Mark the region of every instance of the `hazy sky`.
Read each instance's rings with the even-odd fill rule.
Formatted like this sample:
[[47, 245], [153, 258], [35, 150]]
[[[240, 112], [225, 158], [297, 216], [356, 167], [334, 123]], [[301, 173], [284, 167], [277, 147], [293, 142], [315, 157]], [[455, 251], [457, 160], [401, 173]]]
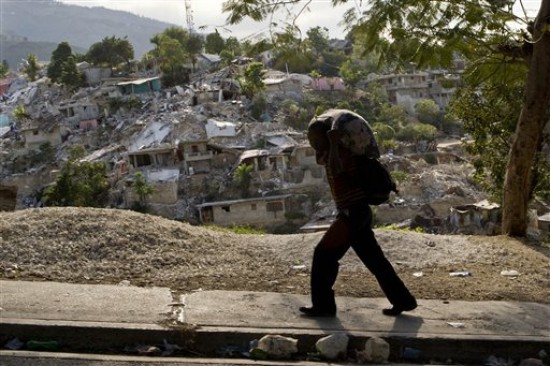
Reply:
[[[112, 9], [125, 11], [182, 26], [187, 28], [185, 1], [179, 0], [61, 0], [65, 3], [86, 6], [101, 6]], [[301, 15], [299, 24], [303, 32], [314, 26], [328, 27], [331, 37], [343, 38], [346, 30], [339, 25], [343, 13], [352, 6], [359, 6], [360, 0], [351, 1], [346, 5], [335, 8], [331, 8], [331, 0], [313, 0], [309, 10]], [[206, 26], [205, 33], [213, 32], [215, 26], [224, 26], [227, 15], [222, 13], [222, 4], [224, 0], [190, 0], [195, 28]], [[240, 39], [268, 30], [267, 23], [261, 24], [250, 21], [246, 21], [239, 25], [230, 27], [231, 32], [219, 30], [221, 35], [226, 38], [232, 35]], [[542, 0], [522, 0], [529, 16], [535, 16]]]

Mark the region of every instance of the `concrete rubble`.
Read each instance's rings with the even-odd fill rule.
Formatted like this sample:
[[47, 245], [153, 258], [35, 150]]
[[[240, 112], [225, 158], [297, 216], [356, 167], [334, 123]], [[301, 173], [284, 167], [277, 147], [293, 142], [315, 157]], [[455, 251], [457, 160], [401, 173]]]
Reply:
[[[250, 101], [239, 95], [232, 78], [238, 71], [233, 67], [214, 73], [202, 73], [198, 79], [188, 85], [165, 89], [154, 87], [147, 93], [125, 94], [125, 85], [132, 82], [105, 78], [71, 95], [45, 78], [31, 83], [20, 77], [2, 98], [0, 111], [11, 123], [0, 130], [0, 207], [9, 210], [41, 206], [40, 196], [43, 189], [54, 181], [72, 145], [79, 144], [84, 146], [88, 155], [82, 160], [88, 162], [103, 162], [107, 165], [110, 185], [109, 207], [126, 209], [134, 206], [139, 199], [131, 187], [137, 172], [142, 172], [155, 191], [147, 200], [147, 211], [164, 217], [196, 223], [226, 225], [217, 218], [214, 202], [220, 202], [238, 210], [243, 196], [233, 183], [233, 173], [240, 164], [253, 165], [252, 180], [248, 195], [256, 200], [246, 205], [269, 205], [262, 197], [278, 195], [289, 195], [281, 203], [282, 217], [295, 217], [278, 225], [292, 224], [295, 232], [298, 228], [319, 230], [327, 225], [321, 221], [334, 211], [321, 167], [315, 164], [303, 130], [298, 130], [284, 123], [286, 116], [280, 115], [278, 108], [284, 97], [301, 100], [310, 88], [296, 89], [294, 85], [302, 80], [295, 75], [287, 94], [270, 93], [269, 122], [254, 120], [249, 110]], [[391, 170], [405, 172], [409, 178], [399, 186], [400, 192], [390, 204], [377, 207], [376, 219], [379, 225], [398, 224], [436, 233], [498, 234], [498, 214], [486, 214], [478, 203], [487, 198], [468, 178], [472, 168], [464, 159], [460, 144], [446, 141], [440, 146], [410, 146], [383, 156]], [[52, 146], [51, 161], [40, 161], [45, 142]], [[24, 106], [27, 116], [19, 121], [14, 121], [13, 112], [19, 106]], [[272, 220], [268, 213], [255, 215], [260, 219], [254, 225], [265, 226]], [[247, 224], [234, 215], [229, 220], [234, 224]], [[428, 163], [423, 151], [435, 156], [435, 162]], [[286, 76], [277, 74], [265, 80], [282, 80]], [[154, 76], [142, 80], [155, 82]], [[538, 227], [535, 216], [532, 227]], [[311, 197], [321, 197], [313, 203]]]

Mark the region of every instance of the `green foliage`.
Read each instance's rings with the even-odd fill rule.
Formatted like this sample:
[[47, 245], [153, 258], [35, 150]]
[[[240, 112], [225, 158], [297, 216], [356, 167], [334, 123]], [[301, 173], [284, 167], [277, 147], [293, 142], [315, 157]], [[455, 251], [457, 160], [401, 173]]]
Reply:
[[78, 162], [85, 152], [84, 147], [76, 145], [71, 148], [69, 159], [64, 163], [58, 176], [54, 183], [44, 190], [43, 200], [46, 205], [51, 206], [101, 207], [104, 207], [108, 201], [108, 197], [109, 183], [106, 176], [106, 165], [102, 162]]
[[76, 64], [75, 58], [71, 55], [64, 63], [62, 67], [62, 72], [61, 77], [59, 81], [70, 91], [73, 91], [81, 87], [85, 84], [85, 78], [84, 74], [79, 71]]
[[242, 46], [238, 39], [239, 38], [237, 38], [233, 36], [229, 36], [225, 41], [224, 51], [229, 51], [233, 56], [234, 57], [241, 55], [243, 51], [242, 50]]
[[347, 60], [347, 56], [343, 53], [339, 51], [324, 51], [315, 61], [313, 67], [317, 68], [323, 76], [331, 77], [335, 77], [340, 76], [340, 69], [343, 63]]
[[40, 67], [37, 56], [33, 54], [29, 54], [26, 60], [25, 64], [23, 68], [23, 71], [28, 77], [31, 81], [35, 81], [37, 77], [41, 67]]
[[107, 104], [111, 113], [116, 113], [120, 108], [124, 106], [124, 102], [121, 98], [115, 97], [108, 99]]
[[434, 153], [426, 153], [422, 155], [423, 160], [427, 163], [431, 165], [437, 165], [438, 163], [437, 155]]
[[273, 44], [275, 52], [272, 67], [277, 70], [298, 73], [308, 73], [317, 67], [316, 62], [317, 58], [313, 51], [309, 48], [309, 42], [300, 38], [300, 30], [295, 26], [291, 25], [287, 25], [285, 29], [281, 32], [273, 33]]
[[239, 78], [239, 80], [243, 94], [250, 98], [257, 94], [265, 89], [265, 85], [263, 81], [263, 77], [266, 72], [263, 67], [263, 64], [260, 62], [253, 62], [248, 64], [244, 70], [242, 77]]
[[306, 129], [312, 114], [306, 108], [302, 107], [292, 100], [288, 99], [282, 102], [280, 106], [278, 111], [283, 117], [283, 123], [297, 130], [304, 130]]
[[434, 100], [430, 99], [422, 99], [415, 105], [415, 109], [418, 119], [421, 123], [428, 124], [438, 127], [442, 124], [440, 120], [441, 115], [439, 107]]
[[194, 62], [191, 53], [187, 50], [190, 39], [188, 32], [182, 28], [173, 26], [168, 28], [152, 37], [150, 41], [155, 45], [154, 49], [144, 56], [146, 59], [155, 60], [158, 64], [162, 73], [161, 78], [162, 84], [167, 87], [184, 84], [189, 81], [189, 71], [185, 66], [189, 61]]
[[376, 135], [377, 140], [380, 141], [384, 141], [391, 140], [395, 137], [396, 133], [394, 129], [390, 126], [386, 124], [377, 122], [379, 123], [374, 123], [371, 127], [373, 131]]
[[129, 109], [132, 110], [138, 109], [142, 107], [143, 103], [139, 98], [134, 95], [130, 96], [129, 96], [127, 101], [126, 104]]
[[423, 140], [427, 140], [430, 141], [434, 139], [437, 132], [437, 130], [434, 126], [420, 123], [416, 123], [414, 124], [410, 124], [405, 127], [397, 132], [396, 138], [401, 141], [411, 142], [415, 142]]
[[342, 63], [340, 67], [339, 73], [343, 79], [346, 85], [352, 87], [356, 85], [360, 81], [366, 78], [367, 74], [368, 74], [363, 65], [356, 61], [351, 59], [348, 59]]
[[252, 117], [256, 119], [261, 121], [262, 120], [262, 116], [266, 111], [268, 104], [267, 105], [267, 100], [264, 94], [262, 93], [261, 93], [256, 95], [253, 99], [250, 112]]
[[134, 175], [134, 179], [132, 183], [132, 188], [135, 193], [138, 197], [139, 201], [133, 206], [133, 209], [140, 212], [146, 212], [147, 206], [147, 200], [150, 195], [154, 192], [154, 188], [149, 184], [148, 184], [146, 179], [142, 172], [136, 172]]
[[398, 224], [389, 224], [391, 225], [379, 226], [378, 225], [377, 229], [386, 230], [400, 231], [409, 232], [425, 233], [425, 229], [421, 227], [417, 227], [413, 229], [409, 227], [403, 227], [401, 228], [396, 225]]
[[226, 49], [225, 49], [221, 51], [219, 55], [221, 60], [222, 65], [230, 65], [233, 60], [234, 60], [235, 56], [232, 52]]
[[57, 82], [61, 80], [63, 73], [65, 64], [72, 55], [72, 49], [68, 42], [61, 42], [53, 52], [47, 69], [47, 75], [51, 80], [53, 82]]
[[0, 78], [4, 78], [9, 72], [9, 67], [6, 61], [7, 60], [3, 60], [1, 64], [0, 65]]
[[204, 45], [206, 54], [207, 53], [213, 54], [217, 54], [219, 55], [225, 47], [225, 41], [216, 29], [215, 33], [211, 33], [206, 36], [205, 45]]
[[19, 123], [21, 123], [30, 117], [24, 106], [25, 105], [19, 104], [13, 109], [12, 114], [15, 120]]
[[113, 36], [111, 37], [106, 37], [101, 41], [91, 45], [85, 57], [90, 62], [95, 65], [106, 66], [114, 68], [123, 63], [127, 63], [134, 58], [134, 50], [133, 45], [129, 42], [127, 38], [120, 38]]
[[311, 28], [307, 31], [306, 36], [307, 34], [307, 39], [313, 50], [319, 55], [326, 51], [329, 45], [329, 32], [328, 28], [324, 27], [318, 26]]
[[249, 197], [249, 191], [252, 179], [252, 173], [254, 169], [254, 166], [250, 164], [240, 164], [235, 170], [233, 174], [233, 182], [240, 191], [243, 198]]
[[403, 106], [386, 103], [382, 103], [379, 110], [380, 111], [376, 119], [376, 122], [384, 124], [391, 127], [396, 131], [407, 125], [409, 122], [409, 118]]
[[520, 82], [512, 87], [510, 80], [506, 86], [499, 83], [487, 83], [481, 88], [470, 87], [462, 89], [456, 94], [451, 113], [463, 121], [465, 131], [472, 136], [473, 142], [465, 145], [466, 150], [473, 158], [473, 163], [475, 170], [474, 180], [486, 191], [491, 194], [493, 199], [500, 203], [502, 196], [502, 190], [506, 168], [507, 155], [511, 145], [511, 141], [520, 111], [523, 97], [523, 88]]
[[446, 134], [449, 135], [462, 136], [464, 133], [464, 126], [463, 122], [459, 119], [455, 117], [450, 114], [446, 114], [443, 118], [441, 126], [441, 130]]
[[407, 181], [409, 177], [409, 174], [403, 171], [391, 171], [390, 173], [397, 185], [401, 184]]
[[193, 67], [193, 71], [195, 70], [197, 59], [197, 55], [202, 51], [204, 43], [204, 41], [203, 37], [197, 34], [190, 34], [189, 37], [185, 46], [186, 51], [189, 53]]

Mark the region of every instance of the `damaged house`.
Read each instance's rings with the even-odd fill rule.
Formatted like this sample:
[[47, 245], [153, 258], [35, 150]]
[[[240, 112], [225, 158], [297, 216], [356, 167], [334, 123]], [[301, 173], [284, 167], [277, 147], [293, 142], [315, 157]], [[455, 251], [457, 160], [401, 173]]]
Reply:
[[213, 151], [208, 148], [207, 144], [207, 140], [194, 140], [192, 141], [180, 141], [178, 145], [178, 153], [179, 159], [183, 161], [183, 166], [184, 172], [188, 175], [192, 175], [198, 173], [210, 173], [212, 165]]
[[99, 107], [96, 103], [88, 102], [70, 102], [68, 103], [60, 103], [58, 110], [60, 114], [64, 117], [68, 127], [75, 129], [79, 129], [82, 131], [87, 131], [97, 129], [97, 120], [100, 116]]
[[46, 122], [45, 121], [35, 120], [35, 121], [26, 123], [20, 130], [20, 132], [25, 142], [25, 147], [28, 149], [38, 150], [42, 144], [49, 144], [55, 147], [61, 144], [62, 138], [61, 127], [55, 120]]
[[229, 226], [241, 225], [264, 226], [283, 224], [286, 220], [285, 216], [291, 195], [279, 195], [277, 196], [252, 198], [236, 200], [205, 203], [197, 205], [199, 212], [199, 217], [202, 224], [210, 225]]

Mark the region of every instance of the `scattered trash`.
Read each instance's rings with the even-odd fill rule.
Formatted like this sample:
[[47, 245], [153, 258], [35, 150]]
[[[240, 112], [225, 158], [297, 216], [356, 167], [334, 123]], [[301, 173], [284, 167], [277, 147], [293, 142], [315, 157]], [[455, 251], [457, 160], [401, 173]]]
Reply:
[[484, 366], [510, 366], [514, 364], [512, 360], [509, 359], [507, 360], [503, 358], [497, 357], [493, 355], [492, 355], [487, 358], [487, 359], [484, 364]]
[[467, 277], [472, 275], [471, 272], [465, 271], [459, 271], [455, 272], [451, 272], [448, 274], [452, 277]]
[[124, 280], [120, 282], [119, 281], [118, 286], [130, 286], [130, 284], [131, 284], [129, 280]]
[[181, 351], [182, 348], [180, 346], [173, 344], [168, 343], [165, 338], [164, 340], [163, 338], [164, 351], [162, 352], [162, 356], [165, 356], [172, 355], [180, 351]]
[[162, 352], [159, 347], [147, 345], [141, 345], [143, 346], [138, 346], [136, 349], [137, 354], [139, 355], [156, 356], [161, 354]]
[[30, 350], [43, 351], [57, 351], [59, 348], [59, 344], [56, 340], [44, 341], [31, 340], [26, 343], [26, 348]]
[[217, 352], [220, 356], [225, 357], [240, 357], [244, 356], [246, 357], [250, 356], [249, 352], [242, 347], [236, 346], [224, 346], [218, 351]]
[[401, 357], [405, 360], [417, 360], [421, 358], [422, 353], [420, 350], [413, 348], [409, 347], [405, 347], [401, 349]]
[[414, 272], [412, 275], [415, 277], [421, 277], [423, 276], [423, 272], [421, 271], [419, 272]]
[[519, 272], [515, 270], [504, 270], [499, 273], [503, 276], [511, 277], [515, 277], [519, 276]]
[[269, 356], [267, 352], [261, 349], [258, 348], [254, 348], [250, 350], [249, 355], [250, 353], [250, 358], [260, 360], [264, 360], [268, 359]]
[[4, 346], [4, 348], [11, 350], [19, 350], [26, 344], [17, 338], [14, 338], [7, 342]]
[[293, 265], [291, 268], [294, 270], [304, 270], [306, 269], [306, 265], [302, 265], [304, 264], [300, 265]]
[[455, 328], [464, 328], [465, 326], [465, 324], [460, 322], [447, 322], [447, 324]]

